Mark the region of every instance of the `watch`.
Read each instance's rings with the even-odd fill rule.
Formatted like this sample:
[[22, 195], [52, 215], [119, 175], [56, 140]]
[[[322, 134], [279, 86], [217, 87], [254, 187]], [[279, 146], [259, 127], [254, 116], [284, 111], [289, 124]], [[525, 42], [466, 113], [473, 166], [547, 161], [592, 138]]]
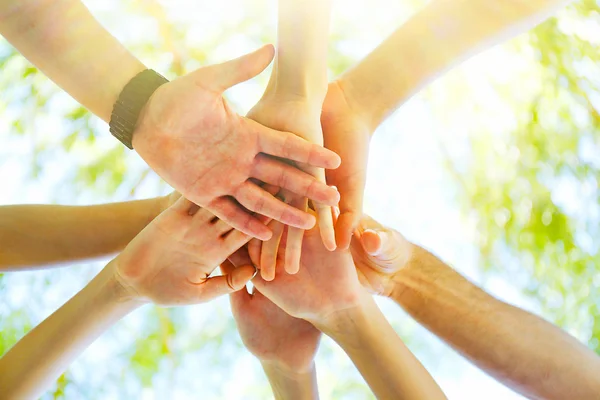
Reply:
[[109, 125], [111, 134], [115, 137], [130, 149], [133, 149], [132, 142], [133, 133], [136, 126], [139, 115], [141, 111], [157, 88], [169, 81], [167, 79], [152, 69], [147, 69], [139, 73], [126, 84], [115, 103], [113, 108]]

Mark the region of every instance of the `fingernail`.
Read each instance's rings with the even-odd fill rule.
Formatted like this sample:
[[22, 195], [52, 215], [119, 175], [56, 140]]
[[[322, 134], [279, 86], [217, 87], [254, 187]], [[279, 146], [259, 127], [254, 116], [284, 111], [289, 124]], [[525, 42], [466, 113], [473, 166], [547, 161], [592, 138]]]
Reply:
[[378, 256], [382, 254], [387, 247], [387, 245], [389, 240], [389, 236], [388, 232], [384, 231], [374, 231], [378, 236], [380, 239], [380, 245], [379, 249], [375, 252], [373, 254]]
[[253, 265], [254, 269], [255, 269], [254, 273], [250, 279], [250, 280], [254, 279], [257, 275], [258, 273], [258, 269], [257, 267]]

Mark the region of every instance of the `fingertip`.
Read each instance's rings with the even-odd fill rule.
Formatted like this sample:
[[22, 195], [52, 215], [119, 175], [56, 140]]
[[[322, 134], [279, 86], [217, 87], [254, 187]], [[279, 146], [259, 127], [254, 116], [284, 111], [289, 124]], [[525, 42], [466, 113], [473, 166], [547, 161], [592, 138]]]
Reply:
[[275, 49], [274, 45], [269, 43], [262, 46], [258, 51], [263, 51], [266, 53], [271, 53], [271, 58], [273, 58], [275, 54]]
[[376, 255], [381, 250], [382, 244], [382, 240], [380, 236], [375, 230], [367, 229], [362, 233], [361, 238], [361, 242], [365, 251], [371, 255]]
[[328, 164], [326, 168], [329, 169], [335, 169], [339, 168], [342, 162], [341, 158], [338, 154], [331, 150], [325, 148], [328, 152]]
[[256, 232], [256, 234], [257, 235], [253, 236], [262, 241], [266, 241], [270, 240], [273, 234], [273, 233], [270, 229], [263, 225], [264, 229], [262, 229], [258, 232]]
[[305, 213], [305, 217], [303, 222], [301, 226], [298, 226], [298, 228], [306, 230], [310, 230], [315, 227], [317, 221], [316, 217], [312, 214], [308, 213]]
[[351, 243], [353, 235], [355, 231], [358, 224], [358, 220], [354, 216], [353, 214], [345, 213], [340, 215], [337, 221], [335, 230], [336, 232], [336, 239], [338, 248], [343, 249], [348, 249]]
[[272, 273], [270, 270], [263, 268], [261, 268], [260, 273], [261, 279], [267, 282], [273, 281], [275, 277], [274, 270]]
[[230, 275], [230, 286], [233, 291], [238, 291], [245, 287], [248, 282], [255, 277], [256, 273], [256, 268], [252, 265], [244, 265], [233, 270]]

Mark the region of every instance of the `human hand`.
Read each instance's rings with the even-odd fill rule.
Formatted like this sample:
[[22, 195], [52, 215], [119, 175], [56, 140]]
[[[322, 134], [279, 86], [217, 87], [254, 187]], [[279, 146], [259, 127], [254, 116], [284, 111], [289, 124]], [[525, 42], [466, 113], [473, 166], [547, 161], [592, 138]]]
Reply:
[[272, 60], [274, 51], [272, 46], [265, 46], [257, 51], [225, 63], [202, 68], [159, 87], [142, 110], [133, 137], [133, 146], [147, 163], [163, 178], [192, 202], [202, 206], [233, 227], [247, 234], [265, 240], [270, 239], [271, 231], [247, 210], [254, 212], [298, 228], [311, 228], [315, 222], [314, 217], [273, 197], [250, 180], [255, 178], [262, 182], [274, 184], [292, 192], [334, 206], [340, 198], [338, 192], [308, 174], [265, 154], [298, 162], [315, 167], [334, 168], [339, 165], [339, 157], [332, 152], [300, 138], [292, 133], [275, 131], [234, 113], [222, 97], [223, 90], [258, 75]]
[[[338, 250], [331, 252], [326, 249], [320, 239], [316, 227], [306, 232], [302, 248], [301, 267], [297, 274], [293, 275], [288, 274], [281, 268], [282, 256], [278, 256], [278, 266], [276, 270], [276, 278], [272, 281], [266, 281], [258, 276], [252, 281], [259, 291], [287, 313], [294, 317], [305, 319], [321, 330], [330, 322], [330, 318], [340, 311], [354, 308], [361, 304], [365, 297], [365, 290], [361, 287], [353, 261], [349, 250]], [[282, 245], [286, 240], [285, 232], [282, 238]], [[236, 266], [236, 259], [230, 259]]]
[[360, 281], [371, 293], [391, 297], [395, 288], [395, 278], [397, 273], [410, 262], [415, 252], [416, 246], [404, 238], [399, 232], [385, 227], [365, 214], [360, 222], [360, 226], [350, 246], [355, 265], [359, 272]]
[[337, 187], [340, 194], [340, 213], [335, 226], [336, 241], [338, 248], [348, 249], [352, 236], [362, 216], [363, 196], [366, 180], [370, 138], [372, 133], [368, 124], [357, 110], [353, 109], [350, 102], [343, 89], [342, 81], [335, 81], [329, 84], [322, 111], [321, 120], [325, 147], [339, 154], [342, 160], [340, 167], [334, 170], [326, 170], [327, 184]]
[[241, 289], [254, 275], [256, 271], [252, 265], [242, 266], [228, 275], [209, 277], [213, 270], [230, 255], [248, 241], [250, 237], [232, 228], [205, 209], [200, 208], [184, 198], [180, 198], [176, 203], [157, 217], [142, 231], [131, 242], [113, 262], [115, 278], [132, 298], [143, 301], [151, 301], [161, 305], [183, 305], [204, 302], [219, 296]]
[[[324, 144], [320, 121], [322, 98], [312, 102], [307, 98], [295, 96], [289, 98], [281, 94], [267, 92], [259, 102], [248, 112], [247, 117], [273, 129], [293, 132], [304, 139], [320, 145]], [[261, 276], [266, 280], [272, 280], [275, 275], [275, 267], [277, 255], [280, 245], [281, 236], [285, 228], [279, 221], [272, 221], [269, 226], [274, 234], [268, 241], [260, 242], [255, 240], [251, 246], [261, 246], [260, 268]], [[297, 272], [299, 268], [304, 230], [293, 227], [287, 227], [287, 244], [285, 250], [284, 268], [288, 273], [293, 274]], [[323, 242], [329, 250], [335, 250], [336, 246], [331, 207], [326, 204], [314, 202], [314, 206], [317, 211], [320, 231]], [[307, 201], [305, 197], [296, 195], [284, 190], [281, 194], [287, 202], [303, 211], [307, 211]], [[317, 178], [321, 183], [325, 184], [325, 173], [323, 169], [319, 169], [306, 165], [298, 165], [301, 169]]]
[[[267, 364], [284, 372], [288, 375], [308, 373], [314, 366], [314, 358], [318, 348], [321, 332], [308, 322], [289, 315], [254, 288], [254, 292], [250, 294], [245, 289], [230, 294], [232, 312], [243, 342], [250, 352], [258, 358], [263, 364]], [[252, 265], [245, 248], [243, 248], [230, 257], [239, 265]], [[235, 271], [234, 265], [228, 260], [221, 265], [221, 269], [224, 274], [229, 275]]]

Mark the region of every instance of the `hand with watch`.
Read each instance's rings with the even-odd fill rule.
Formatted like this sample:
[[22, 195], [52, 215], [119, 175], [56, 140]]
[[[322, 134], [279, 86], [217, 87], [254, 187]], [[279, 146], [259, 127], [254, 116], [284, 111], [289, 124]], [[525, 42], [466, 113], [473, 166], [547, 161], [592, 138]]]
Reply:
[[274, 130], [234, 113], [221, 95], [226, 89], [256, 76], [266, 68], [274, 56], [274, 46], [268, 45], [254, 52], [227, 62], [202, 68], [169, 82], [151, 69], [138, 74], [124, 87], [114, 107], [110, 123], [111, 133], [129, 147], [135, 149], [151, 168], [188, 199], [210, 211], [226, 223], [246, 234], [264, 240], [271, 238], [271, 231], [252, 212], [298, 228], [309, 229], [315, 224], [315, 217], [281, 201], [256, 184], [255, 180], [274, 185], [324, 204], [336, 205], [339, 200], [338, 192], [310, 175], [280, 160], [286, 159], [308, 166], [331, 169], [340, 166], [340, 158], [334, 153], [316, 144], [311, 143], [292, 133]]

